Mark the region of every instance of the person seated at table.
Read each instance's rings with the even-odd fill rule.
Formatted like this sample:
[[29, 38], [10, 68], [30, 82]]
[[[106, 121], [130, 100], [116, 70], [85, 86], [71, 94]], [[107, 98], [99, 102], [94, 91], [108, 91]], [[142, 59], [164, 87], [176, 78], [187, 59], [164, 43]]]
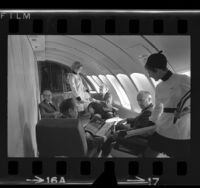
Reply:
[[141, 128], [149, 126], [149, 117], [150, 117], [153, 110], [152, 96], [151, 96], [150, 92], [146, 91], [140, 91], [137, 95], [137, 100], [138, 104], [142, 110], [140, 114], [134, 118], [127, 118], [119, 122], [116, 128], [119, 130], [128, 129], [134, 129]]
[[135, 144], [135, 135], [134, 137], [124, 138], [127, 133], [128, 130], [132, 130], [133, 129], [146, 127], [152, 125], [150, 121], [149, 122], [149, 117], [150, 117], [153, 110], [152, 98], [150, 93], [147, 91], [140, 91], [137, 96], [137, 101], [142, 110], [140, 114], [137, 117], [133, 118], [128, 118], [119, 122], [116, 126], [116, 132], [108, 137], [105, 143], [103, 144], [102, 149], [102, 156], [105, 157], [109, 154], [112, 148], [112, 143], [117, 142], [123, 145], [128, 146]]
[[[77, 119], [78, 117], [78, 109], [76, 105], [76, 103], [73, 98], [68, 98], [70, 99], [66, 99], [61, 103], [60, 108], [61, 113], [62, 111], [63, 117], [64, 118], [72, 118]], [[96, 136], [96, 137], [92, 135], [88, 132], [84, 132], [86, 133], [86, 138], [89, 150], [94, 148], [95, 147], [100, 147], [103, 143], [106, 138], [104, 137], [100, 137]]]
[[113, 101], [112, 95], [110, 93], [106, 93], [104, 97], [104, 101], [100, 103], [103, 105], [103, 110], [105, 111], [109, 118], [116, 117], [118, 112], [118, 108], [117, 108], [112, 105]]
[[40, 114], [41, 114], [41, 118], [60, 118], [62, 115], [56, 107], [57, 106], [53, 104], [52, 99], [52, 94], [50, 90], [44, 90], [43, 92], [43, 96], [44, 100], [39, 104]]
[[110, 116], [109, 112], [108, 112], [103, 109], [104, 105], [102, 103], [96, 102], [91, 102], [88, 106], [88, 110], [91, 116], [90, 115], [90, 120], [92, 121], [96, 119], [96, 120], [100, 119], [98, 120], [104, 120], [110, 118]]
[[106, 95], [104, 97], [104, 101], [100, 102], [91, 102], [88, 106], [88, 111], [89, 111], [91, 115], [90, 119], [96, 118], [103, 119], [105, 120], [116, 116], [117, 114], [118, 109], [112, 106], [112, 95], [108, 93], [106, 93]]

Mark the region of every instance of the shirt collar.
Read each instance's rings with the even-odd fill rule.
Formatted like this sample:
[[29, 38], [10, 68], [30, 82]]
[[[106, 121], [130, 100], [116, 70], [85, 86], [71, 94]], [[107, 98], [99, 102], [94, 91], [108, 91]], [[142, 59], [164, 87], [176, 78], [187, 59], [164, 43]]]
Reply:
[[163, 81], [167, 81], [172, 75], [173, 74], [169, 69], [167, 72], [162, 78]]
[[51, 100], [49, 103], [46, 99], [45, 102], [45, 103], [50, 104], [52, 104]]
[[148, 109], [153, 107], [153, 106], [152, 102], [151, 104], [142, 110], [142, 112], [147, 111], [145, 110], [149, 110]]

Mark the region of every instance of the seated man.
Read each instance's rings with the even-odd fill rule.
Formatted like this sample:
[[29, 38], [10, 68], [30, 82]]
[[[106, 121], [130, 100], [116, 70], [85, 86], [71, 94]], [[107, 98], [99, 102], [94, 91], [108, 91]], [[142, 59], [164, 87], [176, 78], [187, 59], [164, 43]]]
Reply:
[[103, 110], [107, 113], [109, 119], [110, 118], [117, 116], [118, 109], [112, 105], [113, 101], [112, 95], [110, 93], [106, 93], [104, 97], [104, 102], [101, 102], [103, 106]]
[[[63, 115], [63, 118], [73, 118], [77, 119], [78, 117], [78, 111], [77, 107], [73, 98], [70, 98], [65, 100], [61, 103], [60, 108], [60, 110]], [[96, 137], [92, 136], [89, 132], [86, 132], [86, 136], [88, 147], [89, 150], [95, 148], [93, 147], [98, 147], [103, 144], [103, 143], [105, 139], [106, 138], [100, 137]]]
[[105, 120], [116, 116], [118, 109], [112, 106], [112, 96], [108, 93], [104, 96], [104, 100], [106, 101], [98, 102], [91, 102], [88, 106], [88, 111], [90, 112], [91, 116], [91, 118], [89, 119], [97, 118]]
[[151, 115], [153, 109], [152, 98], [151, 94], [147, 91], [140, 91], [137, 96], [137, 101], [139, 105], [142, 110], [140, 114], [137, 117], [133, 118], [127, 118], [119, 122], [118, 125], [117, 129], [119, 130], [128, 129], [134, 129], [146, 127], [149, 125], [149, 118]]
[[88, 106], [88, 110], [91, 116], [90, 119], [91, 120], [100, 118], [98, 119], [104, 119], [104, 120], [109, 118], [110, 117], [108, 113], [105, 111], [104, 112], [103, 105], [102, 103], [95, 102], [91, 102]]
[[43, 92], [43, 96], [44, 100], [39, 104], [40, 114], [41, 112], [41, 118], [58, 118], [62, 116], [62, 115], [58, 110], [54, 104], [52, 102], [52, 95], [51, 91], [47, 90], [44, 90]]
[[[134, 137], [124, 138], [125, 135], [127, 130], [139, 128], [143, 128], [143, 127], [151, 125], [149, 121], [149, 118], [153, 109], [152, 99], [151, 94], [147, 91], [140, 91], [137, 96], [137, 100], [140, 107], [141, 107], [142, 111], [137, 117], [133, 118], [128, 118], [119, 122], [117, 126], [116, 124], [116, 130], [124, 130], [122, 131], [116, 131], [116, 133], [110, 136], [104, 144], [103, 143], [102, 150], [102, 156], [105, 157], [109, 154], [112, 148], [112, 143], [116, 141], [121, 144], [124, 145], [130, 146], [131, 144], [135, 142], [135, 135]], [[127, 122], [127, 124], [123, 124]]]

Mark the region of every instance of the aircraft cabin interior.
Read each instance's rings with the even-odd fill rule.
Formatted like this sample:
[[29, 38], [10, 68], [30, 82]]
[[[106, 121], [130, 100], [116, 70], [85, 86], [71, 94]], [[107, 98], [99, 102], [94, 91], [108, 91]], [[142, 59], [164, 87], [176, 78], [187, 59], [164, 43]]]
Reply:
[[[153, 79], [145, 68], [145, 64], [149, 56], [160, 51], [166, 56], [168, 69], [173, 73], [190, 76], [190, 36], [157, 35], [119, 35], [10, 35], [8, 38], [8, 101], [7, 129], [8, 139], [8, 157], [109, 157], [113, 158], [124, 157], [146, 157], [145, 152], [148, 145], [148, 133], [156, 129], [156, 124], [149, 124], [147, 127], [141, 126], [137, 128], [129, 127], [122, 129], [118, 127], [128, 124], [128, 118], [132, 118], [133, 122], [143, 111], [139, 103], [138, 94], [146, 90], [151, 95], [152, 107], [156, 106], [156, 87], [163, 81]], [[49, 107], [45, 106], [44, 102], [49, 96]], [[73, 69], [76, 64], [82, 71], [74, 71], [79, 69]], [[78, 94], [78, 89], [82, 89], [84, 93]], [[129, 138], [133, 138], [133, 142], [129, 143]], [[103, 99], [98, 98], [102, 93]], [[87, 102], [83, 101], [85, 96]]]

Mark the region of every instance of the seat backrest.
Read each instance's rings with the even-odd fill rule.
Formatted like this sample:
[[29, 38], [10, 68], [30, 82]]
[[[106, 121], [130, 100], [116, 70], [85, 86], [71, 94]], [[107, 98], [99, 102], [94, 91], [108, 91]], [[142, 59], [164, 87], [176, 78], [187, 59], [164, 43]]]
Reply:
[[58, 156], [75, 157], [83, 157], [87, 155], [87, 150], [88, 152], [86, 138], [84, 129], [81, 124], [80, 124], [78, 119], [41, 119], [36, 126], [36, 136], [39, 155], [39, 157], [54, 157]]
[[59, 111], [60, 104], [63, 102], [64, 98], [62, 95], [59, 95], [52, 97], [52, 101], [56, 106]]

